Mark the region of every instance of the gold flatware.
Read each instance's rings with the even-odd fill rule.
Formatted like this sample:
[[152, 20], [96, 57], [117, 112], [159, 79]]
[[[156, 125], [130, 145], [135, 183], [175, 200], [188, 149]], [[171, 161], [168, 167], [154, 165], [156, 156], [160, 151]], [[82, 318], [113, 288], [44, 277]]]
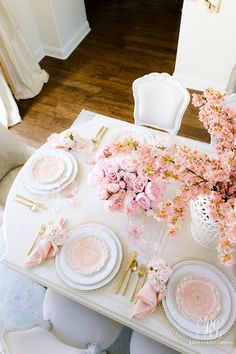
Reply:
[[117, 285], [115, 293], [118, 294], [122, 285], [129, 270], [129, 268], [131, 264], [135, 258], [137, 254], [136, 251], [133, 251], [130, 255], [130, 256], [127, 263], [126, 267]]
[[138, 267], [138, 263], [136, 259], [134, 259], [129, 268], [129, 273], [127, 281], [124, 289], [122, 295], [125, 295], [127, 291], [128, 287], [131, 277], [132, 273], [136, 271]]
[[99, 131], [93, 139], [92, 137], [92, 141], [94, 144], [95, 148], [98, 148], [102, 139], [104, 135], [108, 129], [107, 127], [102, 126]]
[[37, 207], [35, 204], [29, 204], [19, 200], [15, 199], [14, 201], [22, 205], [26, 206], [29, 210], [35, 212], [33, 211], [37, 211], [38, 208]]
[[32, 245], [28, 251], [27, 254], [28, 256], [31, 253], [35, 245], [39, 238], [40, 237], [43, 235], [46, 229], [46, 225], [44, 224], [42, 224], [39, 231], [38, 232], [36, 237]]
[[131, 295], [130, 301], [133, 302], [138, 286], [140, 279], [145, 275], [146, 269], [146, 265], [142, 264], [141, 265], [138, 270], [138, 278], [135, 285], [132, 296]]
[[16, 198], [17, 197], [21, 199], [26, 201], [35, 205], [39, 208], [47, 210], [47, 207], [42, 203], [38, 201], [33, 200], [25, 197], [18, 194], [16, 194]]
[[[145, 273], [142, 279], [141, 284], [139, 288], [139, 291], [142, 289], [145, 283], [148, 271], [147, 266], [145, 272]], [[138, 300], [138, 297], [137, 295], [134, 301], [136, 304]]]

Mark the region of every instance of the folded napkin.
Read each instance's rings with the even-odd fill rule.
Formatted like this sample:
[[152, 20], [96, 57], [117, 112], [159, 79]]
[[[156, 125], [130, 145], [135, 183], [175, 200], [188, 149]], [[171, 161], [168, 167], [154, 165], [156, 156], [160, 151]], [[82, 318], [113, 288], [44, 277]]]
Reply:
[[67, 130], [59, 134], [55, 133], [51, 134], [48, 138], [48, 142], [51, 143], [52, 147], [56, 148], [57, 149], [72, 150], [77, 151], [84, 148], [86, 145], [86, 140], [82, 138], [74, 131], [70, 130]]
[[136, 305], [132, 314], [132, 317], [137, 319], [141, 319], [150, 314], [154, 312], [158, 303], [164, 298], [165, 294], [166, 293], [156, 292], [154, 289], [151, 284], [147, 281], [144, 286], [140, 291], [138, 295], [138, 301]]
[[51, 258], [55, 256], [59, 247], [63, 245], [66, 239], [66, 232], [64, 228], [63, 229], [66, 219], [60, 219], [59, 223], [53, 224], [48, 224], [46, 228], [45, 232], [42, 236], [42, 239], [37, 245], [33, 252], [28, 257], [25, 263], [25, 266], [30, 268], [39, 265], [44, 262], [47, 258]]

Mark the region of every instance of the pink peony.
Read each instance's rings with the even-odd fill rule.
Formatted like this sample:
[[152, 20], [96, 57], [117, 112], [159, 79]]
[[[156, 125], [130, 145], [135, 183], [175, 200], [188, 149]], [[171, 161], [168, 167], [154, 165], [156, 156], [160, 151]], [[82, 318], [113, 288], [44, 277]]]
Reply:
[[108, 199], [110, 195], [106, 189], [101, 189], [98, 191], [98, 195], [101, 200], [106, 200]]
[[152, 182], [148, 182], [147, 186], [145, 188], [145, 192], [148, 197], [151, 201], [154, 201], [158, 199], [159, 196], [160, 198], [160, 189], [158, 184]]
[[124, 176], [124, 178], [123, 178], [125, 182], [128, 189], [132, 189], [134, 180], [136, 179], [136, 175], [135, 173], [131, 173], [127, 172]]
[[144, 209], [149, 209], [150, 207], [150, 200], [147, 195], [143, 192], [139, 193], [138, 193], [136, 197], [136, 202], [137, 200], [138, 205]]
[[133, 188], [134, 192], [139, 193], [143, 192], [143, 191], [146, 186], [148, 182], [147, 178], [141, 176], [137, 176], [137, 177], [133, 182]]
[[94, 169], [93, 172], [88, 175], [88, 180], [89, 184], [93, 185], [91, 186], [96, 186], [101, 184], [103, 182], [104, 178], [104, 172], [102, 170], [98, 169]]

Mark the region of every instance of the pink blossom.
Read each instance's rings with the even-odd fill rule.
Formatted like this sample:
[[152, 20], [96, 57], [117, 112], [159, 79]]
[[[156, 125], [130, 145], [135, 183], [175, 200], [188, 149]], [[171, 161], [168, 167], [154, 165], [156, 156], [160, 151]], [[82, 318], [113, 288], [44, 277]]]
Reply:
[[143, 192], [139, 193], [138, 193], [136, 197], [136, 202], [137, 200], [138, 205], [144, 209], [149, 209], [150, 207], [150, 200], [147, 195]]
[[147, 178], [143, 177], [139, 175], [133, 182], [133, 188], [134, 192], [139, 193], [141, 193], [143, 191], [146, 186], [148, 182]]
[[149, 199], [153, 201], [156, 201], [160, 196], [160, 189], [157, 183], [149, 182], [148, 183], [145, 188], [145, 192]]

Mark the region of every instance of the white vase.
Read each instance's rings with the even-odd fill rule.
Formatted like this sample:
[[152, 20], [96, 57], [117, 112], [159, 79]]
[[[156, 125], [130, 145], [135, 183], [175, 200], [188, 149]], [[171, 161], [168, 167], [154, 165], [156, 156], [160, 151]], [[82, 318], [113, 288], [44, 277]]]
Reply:
[[215, 221], [211, 219], [208, 206], [208, 202], [209, 198], [205, 196], [198, 196], [195, 200], [191, 201], [190, 205], [191, 217], [191, 232], [194, 239], [198, 244], [207, 249], [216, 250], [218, 236], [218, 232], [217, 227]]

